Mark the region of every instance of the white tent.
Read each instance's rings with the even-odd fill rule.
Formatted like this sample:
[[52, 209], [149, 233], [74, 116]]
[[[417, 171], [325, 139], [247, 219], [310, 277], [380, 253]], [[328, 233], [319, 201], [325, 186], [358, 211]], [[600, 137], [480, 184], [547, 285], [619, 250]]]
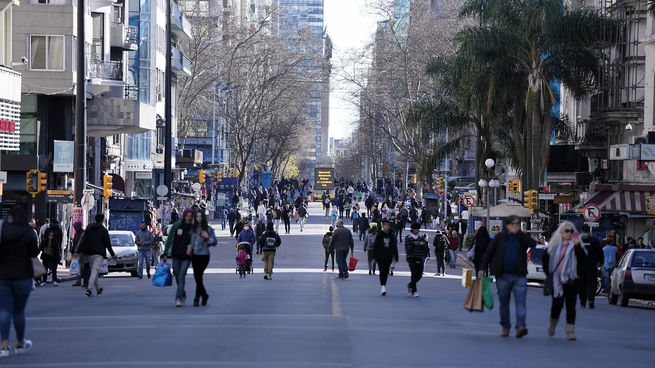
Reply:
[[[513, 215], [523, 218], [527, 218], [531, 217], [531, 210], [522, 206], [523, 205], [513, 202], [505, 202], [507, 203], [502, 203], [496, 206], [491, 207], [490, 212], [490, 218], [504, 218]], [[474, 208], [473, 217], [487, 217], [487, 208]], [[547, 217], [544, 215], [540, 214], [540, 217]]]

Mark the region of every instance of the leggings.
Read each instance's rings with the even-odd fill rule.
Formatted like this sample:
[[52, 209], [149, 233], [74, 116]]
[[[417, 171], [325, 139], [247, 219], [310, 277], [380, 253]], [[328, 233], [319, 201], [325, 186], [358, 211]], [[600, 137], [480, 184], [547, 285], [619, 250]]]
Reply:
[[290, 233], [290, 227], [291, 229], [290, 223], [290, 219], [286, 218], [284, 220], [285, 233]]
[[332, 270], [334, 270], [334, 262], [335, 253], [334, 251], [330, 252], [330, 251], [326, 249], [325, 252], [325, 259], [324, 263], [325, 263], [324, 267], [326, 270], [328, 265], [328, 261], [331, 257], [331, 262]]
[[206, 269], [209, 263], [210, 257], [207, 255], [192, 255], [192, 264], [194, 273], [194, 277], [196, 284], [196, 289], [195, 298], [199, 298], [202, 296], [208, 296], [203, 282], [203, 276]]
[[379, 275], [380, 285], [382, 286], [386, 286], [387, 280], [389, 273], [391, 264], [391, 260], [377, 260], [377, 262], [379, 269]]
[[26, 323], [24, 313], [32, 285], [32, 279], [24, 279], [22, 280], [0, 280], [0, 335], [2, 340], [9, 340], [10, 330], [12, 319], [14, 324], [16, 335], [18, 341], [23, 341]]
[[445, 273], [445, 255], [443, 251], [436, 251], [437, 271], [437, 273]]
[[[57, 268], [58, 264], [57, 260], [53, 257], [49, 255], [45, 254], [43, 254], [42, 263], [46, 271], [50, 270], [52, 273], [52, 278], [53, 282], [57, 282]], [[47, 281], [47, 271], [46, 273], [46, 274], [42, 276], [42, 280], [44, 283]]]

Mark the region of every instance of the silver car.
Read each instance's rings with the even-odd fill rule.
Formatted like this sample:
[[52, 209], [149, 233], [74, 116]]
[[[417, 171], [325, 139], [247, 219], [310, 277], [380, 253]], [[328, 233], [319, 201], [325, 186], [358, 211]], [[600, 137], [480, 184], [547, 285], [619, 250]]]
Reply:
[[610, 304], [617, 304], [620, 297], [620, 305], [623, 307], [628, 307], [630, 298], [646, 300], [655, 300], [655, 250], [639, 249], [630, 249], [623, 255], [611, 276], [608, 298]]
[[[108, 272], [129, 272], [132, 277], [137, 277], [138, 259], [137, 247], [135, 243], [135, 235], [130, 231], [119, 231], [109, 231], [109, 234], [111, 245], [117, 257], [116, 259], [108, 258]], [[108, 257], [111, 255], [107, 252]]]

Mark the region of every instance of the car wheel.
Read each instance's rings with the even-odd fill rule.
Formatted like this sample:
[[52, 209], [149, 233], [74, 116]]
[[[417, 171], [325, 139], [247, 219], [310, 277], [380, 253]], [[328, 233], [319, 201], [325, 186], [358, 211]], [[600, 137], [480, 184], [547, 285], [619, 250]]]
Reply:
[[602, 291], [602, 280], [599, 278], [597, 278], [596, 296], [598, 296]]
[[626, 308], [624, 307], [628, 307], [629, 303], [629, 296], [627, 293], [623, 292], [621, 292], [620, 297], [620, 306]]
[[610, 305], [616, 305], [618, 301], [618, 296], [613, 293], [611, 289], [608, 292], [608, 301]]
[[136, 271], [132, 271], [130, 272], [131, 276], [132, 277], [138, 277], [138, 272]]

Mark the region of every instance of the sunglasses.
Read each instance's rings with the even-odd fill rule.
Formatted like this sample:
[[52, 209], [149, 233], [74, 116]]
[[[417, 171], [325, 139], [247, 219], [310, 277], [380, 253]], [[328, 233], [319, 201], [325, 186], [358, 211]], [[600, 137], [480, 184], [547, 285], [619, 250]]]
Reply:
[[564, 233], [574, 233], [574, 230], [572, 229], [566, 229], [565, 228]]

